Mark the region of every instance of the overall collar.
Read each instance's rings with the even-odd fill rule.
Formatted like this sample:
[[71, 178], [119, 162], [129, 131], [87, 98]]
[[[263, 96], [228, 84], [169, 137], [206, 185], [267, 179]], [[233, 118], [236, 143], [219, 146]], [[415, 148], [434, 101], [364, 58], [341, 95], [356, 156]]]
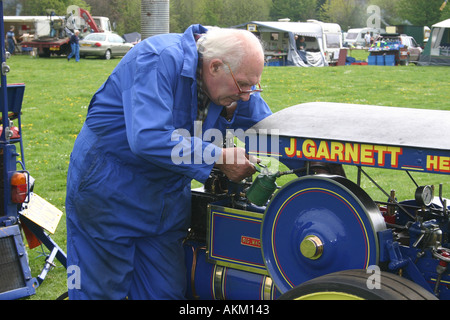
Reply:
[[184, 58], [183, 67], [181, 75], [187, 77], [194, 79], [196, 78], [196, 73], [198, 61], [198, 54], [196, 42], [196, 36], [206, 33], [208, 30], [199, 24], [195, 24], [190, 26], [184, 33], [182, 37], [182, 45], [184, 52]]

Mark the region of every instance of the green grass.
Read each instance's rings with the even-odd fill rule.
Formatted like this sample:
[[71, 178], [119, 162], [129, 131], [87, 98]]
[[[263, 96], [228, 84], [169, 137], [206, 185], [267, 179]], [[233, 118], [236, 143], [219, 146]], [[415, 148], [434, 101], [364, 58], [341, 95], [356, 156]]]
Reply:
[[[66, 174], [71, 150], [76, 137], [83, 123], [91, 97], [120, 60], [82, 59], [79, 63], [69, 62], [64, 58], [32, 58], [28, 56], [14, 56], [7, 62], [12, 71], [8, 74], [8, 83], [25, 82], [26, 88], [22, 111], [23, 135], [26, 165], [27, 169], [36, 180], [36, 192], [64, 212]], [[274, 112], [293, 105], [306, 102], [321, 101], [449, 110], [450, 84], [448, 67], [419, 67], [412, 65], [399, 67], [350, 66], [319, 68], [266, 67], [262, 79], [264, 97]], [[366, 170], [372, 173], [375, 179], [388, 191], [392, 189], [397, 190], [399, 199], [411, 197], [414, 187], [404, 173], [390, 170]], [[58, 264], [56, 268], [50, 271], [45, 280], [30, 299], [37, 300], [54, 299], [66, 290], [66, 278], [65, 269]], [[38, 249], [29, 250], [31, 268], [34, 277], [39, 274], [44, 263], [44, 258]], [[433, 184], [444, 183], [448, 192], [450, 188], [449, 177], [440, 175], [415, 175], [421, 184], [429, 183]], [[63, 216], [56, 232], [52, 237], [62, 248], [66, 248], [66, 234], [65, 221]], [[375, 200], [386, 199], [367, 179], [363, 179], [363, 187]], [[366, 60], [367, 52], [360, 50], [353, 50], [350, 54], [358, 60]], [[354, 181], [355, 173], [354, 168], [346, 168], [349, 177]], [[439, 123], [429, 131], [439, 133]], [[286, 177], [279, 184], [284, 183], [290, 178]]]

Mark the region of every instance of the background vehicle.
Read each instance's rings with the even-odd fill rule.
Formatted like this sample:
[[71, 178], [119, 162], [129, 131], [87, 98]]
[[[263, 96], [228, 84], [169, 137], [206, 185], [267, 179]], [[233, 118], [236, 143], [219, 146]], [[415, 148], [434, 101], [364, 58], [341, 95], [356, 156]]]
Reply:
[[99, 56], [104, 58], [108, 60], [112, 57], [119, 56], [123, 56], [134, 46], [130, 43], [126, 43], [124, 39], [117, 34], [109, 33], [91, 33], [84, 37], [80, 42], [80, 57], [93, 56]]
[[417, 43], [413, 37], [402, 34], [380, 34], [376, 39], [374, 44], [369, 49], [370, 52], [383, 53], [395, 55], [396, 64], [407, 65], [411, 62], [414, 63], [418, 63], [421, 54], [423, 50]]
[[[70, 37], [75, 29], [80, 30], [81, 34], [85, 34], [93, 32], [111, 32], [111, 25], [108, 17], [92, 17], [89, 12], [76, 6], [72, 5], [67, 8], [67, 15], [64, 17], [59, 17], [53, 14], [46, 16], [8, 16], [4, 17], [4, 25], [5, 29], [12, 25], [16, 26], [18, 42], [23, 50], [28, 50], [34, 48], [37, 50], [37, 54], [41, 57], [48, 57], [53, 54], [58, 55], [66, 55], [70, 53], [70, 47], [69, 43]], [[23, 37], [25, 33], [27, 36]]]
[[344, 40], [344, 46], [351, 47], [363, 47], [365, 46], [365, 42], [364, 38], [367, 32], [369, 32], [374, 39], [381, 33], [385, 33], [385, 29], [363, 28], [352, 28], [354, 29], [349, 29], [346, 34], [346, 36]]
[[342, 33], [341, 28], [339, 24], [333, 23], [326, 23], [311, 19], [306, 22], [316, 23], [321, 25], [323, 34], [323, 49], [326, 58], [329, 63], [337, 62], [339, 55], [340, 50], [343, 46], [342, 39]]
[[422, 48], [415, 40], [412, 36], [402, 35], [400, 35], [401, 43], [407, 47], [408, 56], [408, 60], [407, 63], [411, 62], [415, 63], [419, 62], [420, 56], [423, 50]]

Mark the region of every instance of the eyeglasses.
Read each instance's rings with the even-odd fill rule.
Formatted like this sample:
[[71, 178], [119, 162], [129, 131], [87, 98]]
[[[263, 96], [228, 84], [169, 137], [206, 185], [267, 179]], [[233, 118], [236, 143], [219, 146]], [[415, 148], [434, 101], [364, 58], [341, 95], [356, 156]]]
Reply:
[[246, 90], [242, 90], [239, 85], [230, 67], [226, 62], [225, 64], [229, 69], [232, 77], [239, 92], [239, 95], [244, 94], [253, 94], [257, 92], [262, 92], [263, 90], [261, 87], [260, 82], [258, 82], [255, 89]]

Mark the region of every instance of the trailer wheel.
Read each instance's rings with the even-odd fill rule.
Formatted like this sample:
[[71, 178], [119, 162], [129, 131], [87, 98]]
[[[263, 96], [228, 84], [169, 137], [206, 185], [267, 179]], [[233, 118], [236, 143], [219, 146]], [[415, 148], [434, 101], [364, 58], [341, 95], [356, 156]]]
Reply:
[[279, 298], [281, 300], [438, 300], [435, 296], [426, 289], [411, 281], [391, 273], [382, 271], [379, 278], [380, 287], [375, 287], [371, 286], [372, 281], [371, 276], [373, 274], [363, 269], [346, 270], [328, 274], [308, 281], [288, 291]]

